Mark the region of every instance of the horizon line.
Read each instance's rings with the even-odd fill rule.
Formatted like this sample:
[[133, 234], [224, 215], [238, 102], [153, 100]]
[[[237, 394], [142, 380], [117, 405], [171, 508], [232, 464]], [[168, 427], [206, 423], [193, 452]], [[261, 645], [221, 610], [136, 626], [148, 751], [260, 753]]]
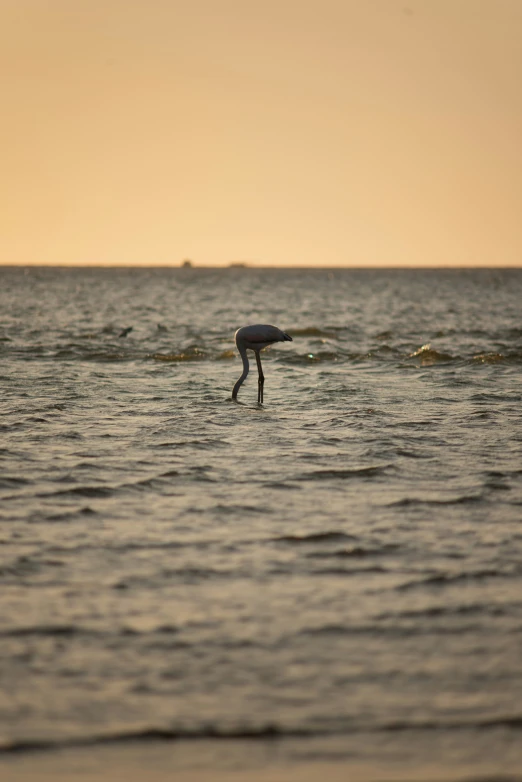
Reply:
[[483, 264], [438, 264], [434, 265], [408, 264], [332, 265], [274, 265], [252, 264], [245, 262], [234, 262], [223, 264], [196, 264], [192, 262], [186, 267], [183, 262], [179, 264], [157, 263], [152, 264], [132, 263], [35, 263], [31, 262], [17, 263], [0, 263], [0, 268], [35, 268], [92, 269], [99, 268], [118, 269], [183, 269], [187, 271], [195, 270], [226, 269], [234, 271], [253, 270], [294, 269], [341, 270], [408, 269], [412, 270], [439, 269], [522, 269], [522, 264], [493, 265]]

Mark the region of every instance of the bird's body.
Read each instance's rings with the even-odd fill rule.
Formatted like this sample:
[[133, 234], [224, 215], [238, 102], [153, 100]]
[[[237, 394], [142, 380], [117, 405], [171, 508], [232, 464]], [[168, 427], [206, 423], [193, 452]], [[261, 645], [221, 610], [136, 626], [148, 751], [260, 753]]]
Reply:
[[231, 399], [236, 400], [239, 389], [249, 373], [249, 361], [247, 355], [247, 350], [253, 350], [255, 353], [259, 376], [258, 381], [258, 402], [260, 405], [263, 401], [263, 393], [264, 377], [261, 364], [260, 355], [260, 351], [269, 346], [277, 342], [284, 341], [292, 341], [292, 337], [274, 326], [257, 324], [240, 328], [235, 335], [235, 342], [243, 362], [243, 373], [234, 386]]

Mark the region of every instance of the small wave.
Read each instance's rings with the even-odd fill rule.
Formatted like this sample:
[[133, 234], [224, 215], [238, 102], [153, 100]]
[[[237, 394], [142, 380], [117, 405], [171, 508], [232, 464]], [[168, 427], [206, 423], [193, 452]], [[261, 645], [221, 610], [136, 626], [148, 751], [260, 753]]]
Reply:
[[0, 489], [12, 489], [27, 485], [32, 482], [22, 477], [10, 476], [5, 476], [0, 479]]
[[354, 635], [373, 635], [384, 630], [396, 634], [403, 634], [402, 630], [396, 627], [390, 628], [379, 628], [376, 624], [364, 625], [349, 625], [331, 623], [313, 627], [307, 627], [300, 631], [299, 635], [303, 637], [339, 636]]
[[476, 363], [488, 364], [492, 364], [499, 363], [504, 361], [504, 356], [499, 353], [482, 353], [473, 356], [472, 361]]
[[522, 350], [507, 349], [503, 352], [489, 351], [464, 355], [454, 355], [438, 351], [432, 348], [429, 342], [408, 355], [408, 359], [414, 359], [422, 366], [429, 366], [440, 363], [446, 363], [458, 361], [460, 360], [468, 365], [501, 364], [517, 364], [521, 362], [522, 358]]
[[424, 452], [410, 450], [406, 448], [397, 448], [396, 451], [397, 456], [401, 456], [406, 458], [417, 459], [424, 459], [433, 460], [433, 453], [422, 453]]
[[[160, 489], [163, 481], [161, 480], [162, 476], [152, 477], [136, 481], [132, 483], [121, 484], [118, 488], [118, 491], [133, 491], [140, 492], [145, 491], [147, 492], [151, 490]], [[179, 474], [175, 471], [171, 471], [176, 475]]]
[[[429, 721], [410, 722], [402, 721], [384, 724], [378, 728], [378, 732], [393, 732], [414, 731], [470, 729], [475, 730], [495, 728], [499, 728], [522, 729], [522, 714], [520, 715], [501, 715], [494, 717], [472, 720], [463, 720], [455, 719], [442, 722], [437, 720]], [[515, 782], [519, 782], [520, 778], [504, 777], [496, 777], [490, 778], [489, 782], [507, 782], [511, 779]], [[479, 782], [487, 782], [487, 778], [482, 778]]]
[[50, 567], [61, 567], [65, 564], [60, 560], [46, 559], [36, 559], [26, 556], [21, 556], [9, 564], [0, 567], [0, 578], [5, 578], [14, 577], [18, 579], [28, 577], [41, 572], [43, 568]]
[[[115, 543], [104, 543], [103, 548], [104, 551], [118, 552], [124, 553], [134, 551], [164, 550], [192, 547], [203, 550], [208, 548], [217, 541], [212, 540], [198, 541], [189, 541], [185, 542], [176, 540], [172, 541], [165, 541], [154, 541]], [[95, 544], [78, 544], [80, 545], [60, 546], [53, 546], [48, 550], [53, 553], [75, 553], [85, 551], [98, 551], [100, 547]]]
[[[454, 634], [455, 630], [452, 626], [448, 631], [439, 627], [435, 628], [421, 623], [415, 626], [411, 624], [400, 624], [396, 621], [388, 624], [381, 623], [355, 624], [351, 625], [332, 623], [318, 626], [305, 628], [299, 632], [299, 636], [318, 638], [324, 637], [329, 638], [338, 638], [354, 636], [362, 636], [390, 638], [408, 638], [432, 635]], [[468, 628], [460, 627], [459, 632], [465, 632]], [[350, 571], [346, 571], [343, 575], [350, 575]], [[471, 631], [477, 631], [474, 626]]]
[[84, 351], [80, 355], [66, 351], [60, 351], [54, 356], [51, 358], [73, 359], [106, 362], [111, 362], [124, 361], [134, 357], [121, 351], [110, 350]]
[[157, 361], [172, 362], [179, 362], [203, 360], [208, 356], [200, 349], [196, 347], [187, 349], [185, 352], [175, 353], [159, 353], [159, 352], [152, 354], [152, 358]]
[[[126, 636], [138, 636], [154, 634], [169, 635], [175, 635], [179, 633], [179, 628], [173, 625], [160, 625], [159, 627], [155, 628], [151, 631], [145, 631], [129, 626], [122, 627], [121, 635]], [[120, 584], [115, 588], [125, 589], [127, 585]]]
[[296, 478], [296, 480], [306, 481], [311, 480], [349, 479], [356, 478], [370, 478], [383, 475], [390, 465], [383, 465], [381, 466], [372, 466], [349, 469], [329, 469], [312, 471]]
[[397, 590], [404, 591], [419, 587], [442, 586], [450, 585], [462, 582], [479, 581], [489, 578], [507, 578], [517, 574], [513, 571], [508, 572], [504, 570], [490, 569], [484, 569], [475, 571], [455, 573], [443, 573], [434, 575], [421, 579], [407, 582], [396, 587]]
[[522, 475], [522, 468], [516, 468], [514, 469], [507, 469], [503, 471], [499, 471], [495, 470], [491, 471], [488, 471], [484, 474], [488, 477], [493, 478], [509, 478], [514, 476], [518, 476]]
[[335, 362], [342, 358], [346, 358], [346, 355], [340, 352], [334, 351], [317, 351], [303, 354], [287, 353], [284, 357], [285, 363], [292, 364], [306, 364], [324, 362]]
[[[59, 624], [57, 625], [36, 625], [16, 627], [0, 631], [0, 638], [33, 637], [76, 637], [80, 638], [87, 637], [111, 637], [171, 635], [179, 633], [179, 628], [173, 625], [165, 624], [143, 630], [126, 625], [109, 632], [79, 625]], [[120, 582], [112, 587], [116, 589], [127, 589], [127, 584]]]
[[297, 490], [301, 490], [301, 487], [295, 484], [290, 482], [287, 483], [283, 482], [273, 482], [267, 483], [265, 485], [266, 488], [280, 490], [290, 490], [294, 491]]
[[[172, 447], [178, 449], [188, 447], [203, 450], [211, 450], [217, 448], [226, 448], [230, 446], [227, 441], [222, 439], [206, 437], [208, 438], [203, 438], [187, 440], [180, 440], [169, 443], [164, 443], [153, 446], [151, 446], [156, 448], [163, 447]], [[176, 471], [172, 471], [170, 473], [166, 473], [163, 475], [174, 474]]]
[[446, 363], [455, 360], [454, 356], [440, 352], [431, 348], [430, 343], [426, 343], [407, 357], [411, 359], [416, 359], [421, 366], [430, 366], [439, 363]]
[[10, 433], [17, 430], [24, 429], [25, 425], [24, 423], [17, 421], [10, 424], [0, 424], [0, 432], [5, 432]]
[[60, 513], [46, 513], [39, 511], [30, 515], [29, 520], [32, 523], [64, 522], [67, 522], [75, 519], [79, 515], [96, 515], [96, 511], [88, 506], [85, 506], [76, 510]]
[[310, 577], [319, 575], [346, 576], [351, 576], [372, 573], [389, 573], [389, 570], [380, 566], [373, 565], [371, 566], [352, 568], [330, 567], [317, 569], [310, 572]]
[[34, 636], [49, 637], [97, 636], [102, 634], [102, 633], [89, 629], [77, 626], [67, 625], [35, 625], [15, 628], [0, 631], [0, 637], [6, 638], [9, 637], [30, 637]]
[[334, 558], [344, 559], [363, 558], [371, 556], [381, 556], [386, 554], [399, 548], [399, 544], [390, 544], [375, 548], [365, 548], [360, 546], [356, 546], [349, 548], [338, 549], [331, 551], [312, 552], [306, 555], [310, 559]]
[[411, 498], [407, 497], [390, 503], [387, 507], [397, 507], [424, 506], [426, 505], [431, 506], [448, 506], [482, 502], [484, 498], [479, 495], [464, 495], [455, 498], [447, 499], [439, 499]]
[[422, 609], [412, 609], [396, 612], [385, 612], [375, 616], [378, 621], [386, 620], [411, 619], [464, 616], [504, 616], [509, 615], [510, 610], [519, 610], [522, 605], [518, 600], [511, 603], [500, 605], [476, 603], [452, 606], [432, 606]]
[[368, 358], [372, 358], [383, 359], [385, 360], [397, 357], [398, 358], [402, 356], [401, 351], [396, 348], [390, 346], [386, 344], [383, 344], [374, 349], [370, 350], [366, 355]]
[[327, 531], [325, 532], [319, 532], [300, 535], [298, 534], [293, 534], [272, 538], [270, 539], [274, 542], [291, 543], [297, 544], [324, 542], [337, 542], [345, 540], [355, 540], [354, 536], [345, 533], [341, 531]]
[[226, 740], [262, 740], [281, 737], [297, 738], [315, 735], [317, 732], [310, 729], [301, 728], [283, 728], [275, 724], [268, 724], [257, 727], [241, 727], [228, 729], [210, 725], [194, 730], [179, 728], [148, 728], [105, 734], [99, 734], [54, 740], [50, 739], [5, 740], [0, 742], [0, 753], [18, 753], [35, 751], [54, 750], [70, 747], [96, 746], [116, 743], [135, 742], [157, 742], [168, 741], [217, 739]]
[[49, 497], [69, 495], [87, 498], [106, 498], [113, 495], [113, 489], [97, 486], [81, 486], [79, 487], [52, 492], [37, 494], [38, 497]]
[[198, 582], [203, 580], [229, 578], [238, 576], [238, 570], [232, 568], [228, 569], [220, 569], [197, 567], [189, 567], [181, 567], [177, 569], [164, 569], [160, 574], [162, 578], [171, 579], [180, 579], [185, 583]]
[[[0, 740], [0, 754], [10, 754], [40, 751], [48, 751], [79, 747], [100, 746], [114, 744], [168, 742], [181, 741], [220, 740], [224, 741], [237, 740], [260, 741], [287, 738], [307, 738], [345, 733], [347, 726], [340, 721], [329, 728], [286, 726], [271, 723], [254, 726], [237, 727], [229, 729], [211, 725], [193, 729], [160, 727], [144, 727], [140, 729], [101, 734], [96, 734], [58, 739], [8, 739]], [[359, 727], [350, 722], [349, 729], [351, 733], [367, 733], [380, 734], [404, 732], [429, 732], [465, 729], [476, 730], [485, 730], [500, 728], [518, 731], [522, 730], [522, 714], [506, 714], [496, 716], [473, 719], [421, 720], [387, 722], [374, 725], [362, 722]], [[521, 776], [504, 775], [495, 777], [496, 782], [521, 782]], [[481, 778], [480, 782], [486, 782], [486, 778]], [[488, 782], [494, 782], [493, 777]]]
[[520, 364], [522, 361], [522, 350], [506, 348], [505, 352], [486, 352], [473, 355], [471, 359], [471, 363], [476, 364]]
[[236, 504], [229, 504], [219, 503], [214, 506], [214, 512], [219, 514], [230, 515], [238, 515], [242, 516], [244, 514], [248, 515], [253, 514], [257, 515], [260, 514], [265, 514], [272, 515], [272, 510], [262, 505]]

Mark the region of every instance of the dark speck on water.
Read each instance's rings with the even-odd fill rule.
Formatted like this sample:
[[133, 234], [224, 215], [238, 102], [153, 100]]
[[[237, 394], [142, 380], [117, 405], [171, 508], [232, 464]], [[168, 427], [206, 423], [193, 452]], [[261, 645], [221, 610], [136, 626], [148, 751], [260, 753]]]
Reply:
[[[359, 760], [391, 757], [413, 769], [432, 753], [457, 767], [515, 774], [522, 766], [522, 270], [334, 270], [187, 269], [22, 269], [0, 268], [0, 644], [1, 666], [0, 751], [151, 737], [278, 740], [279, 756]], [[242, 365], [233, 342], [237, 327], [272, 322], [294, 337], [263, 352], [265, 405], [255, 405], [257, 376], [253, 371], [241, 391], [241, 406], [229, 402]]]

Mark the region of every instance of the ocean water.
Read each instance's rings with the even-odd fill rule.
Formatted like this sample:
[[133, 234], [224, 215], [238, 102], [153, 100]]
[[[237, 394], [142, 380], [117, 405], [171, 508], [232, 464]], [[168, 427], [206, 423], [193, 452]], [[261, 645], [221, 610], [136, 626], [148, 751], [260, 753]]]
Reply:
[[[501, 774], [522, 769], [522, 270], [65, 269], [0, 267], [0, 748], [2, 752], [144, 738], [209, 738], [269, 742], [285, 760], [335, 758], [353, 762], [370, 758], [416, 767], [429, 758], [450, 768], [488, 767]], [[258, 322], [278, 325], [294, 338], [263, 352], [265, 404], [257, 406], [256, 363], [235, 404], [229, 397], [242, 365], [232, 340], [237, 327]]]

